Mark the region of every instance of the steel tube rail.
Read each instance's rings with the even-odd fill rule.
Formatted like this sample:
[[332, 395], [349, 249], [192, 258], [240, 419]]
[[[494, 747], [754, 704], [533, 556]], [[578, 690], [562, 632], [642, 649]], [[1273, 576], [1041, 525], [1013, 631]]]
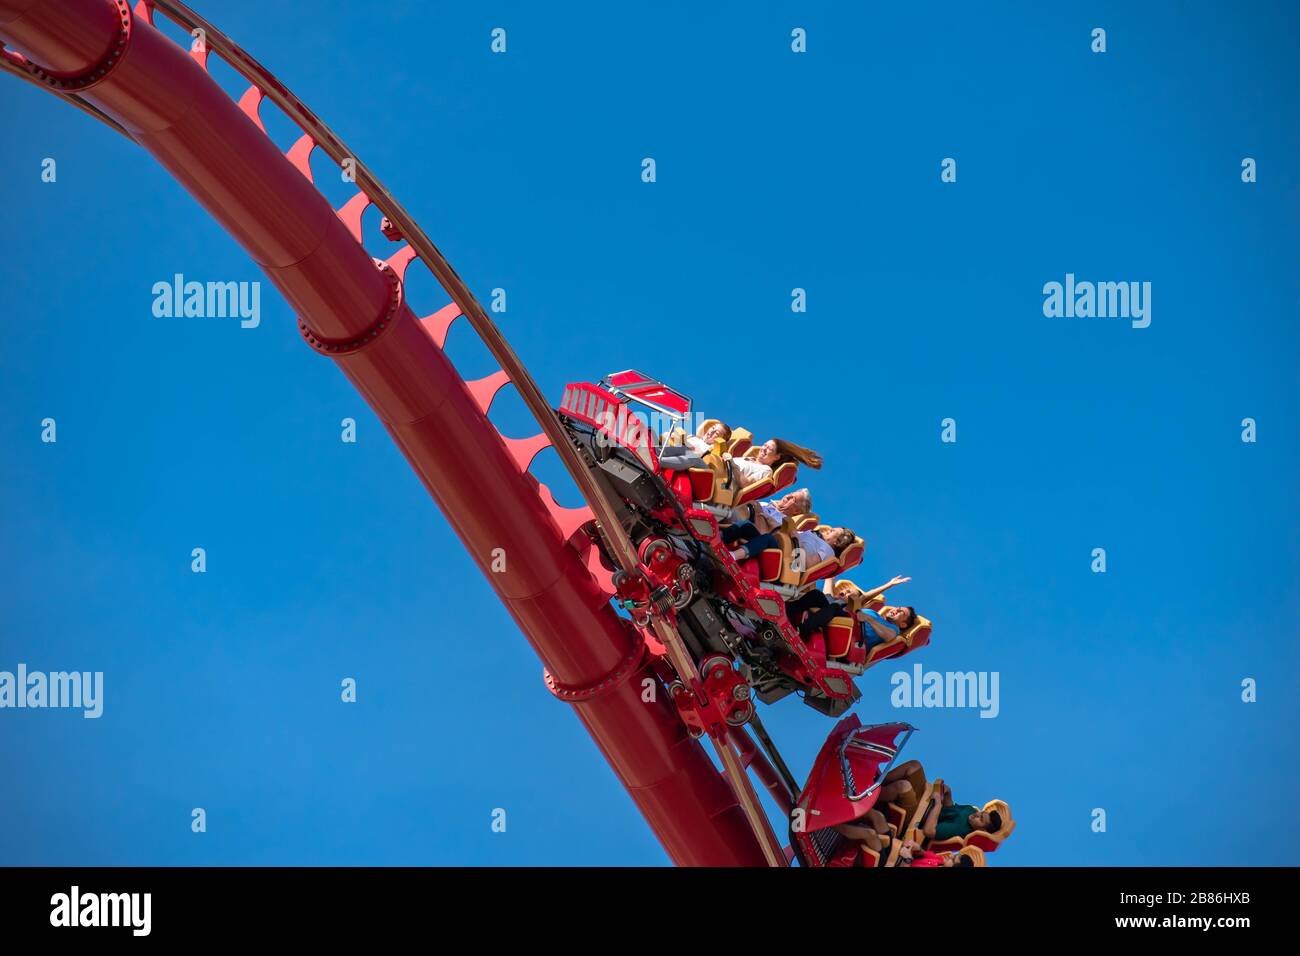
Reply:
[[[74, 93], [150, 152], [252, 256], [296, 311], [308, 341], [332, 357], [373, 408], [545, 664], [554, 684], [568, 692], [578, 714], [674, 862], [681, 864], [760, 865], [772, 856], [752, 827], [752, 810], [725, 782], [664, 700], [642, 702], [639, 680], [650, 673], [637, 636], [618, 616], [559, 528], [532, 480], [485, 415], [491, 396], [461, 380], [429, 326], [410, 311], [392, 268], [379, 268], [306, 176], [213, 81], [200, 64], [134, 14], [121, 26], [122, 0], [0, 0], [0, 41], [58, 77], [48, 85], [54, 92]], [[395, 223], [486, 342], [550, 437], [559, 424], [529, 376], [453, 269], [373, 177], [359, 165], [358, 185]], [[292, 96], [265, 71], [258, 86], [270, 98]], [[342, 147], [306, 108], [324, 150]], [[491, 554], [500, 547], [508, 554], [507, 573], [490, 573]], [[589, 499], [607, 534], [612, 520], [598, 493]], [[562, 459], [568, 442], [552, 440]], [[624, 558], [615, 533], [611, 550]], [[130, 38], [113, 45], [125, 28]]]

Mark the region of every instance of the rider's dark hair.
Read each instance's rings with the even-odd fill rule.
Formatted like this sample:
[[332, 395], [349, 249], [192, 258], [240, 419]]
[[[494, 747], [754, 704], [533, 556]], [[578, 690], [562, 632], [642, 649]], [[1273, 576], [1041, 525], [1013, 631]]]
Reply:
[[777, 465], [792, 461], [801, 463], [815, 469], [821, 469], [823, 462], [821, 456], [816, 452], [785, 440], [776, 438], [770, 439], [776, 447], [778, 455]]
[[1002, 830], [1003, 822], [999, 812], [995, 811], [991, 811], [988, 815], [989, 820], [987, 832], [994, 834]]

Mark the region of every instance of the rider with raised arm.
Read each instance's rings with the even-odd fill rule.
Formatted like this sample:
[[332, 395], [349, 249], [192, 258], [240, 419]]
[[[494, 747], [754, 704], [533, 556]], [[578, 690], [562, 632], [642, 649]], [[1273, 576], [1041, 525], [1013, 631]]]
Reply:
[[[851, 593], [848, 587], [827, 579], [823, 590], [811, 590], [796, 600], [786, 603], [787, 616], [793, 622], [793, 615], [805, 614], [798, 628], [801, 637], [806, 637], [836, 617], [849, 615], [848, 600]], [[886, 606], [877, 611], [862, 607], [856, 615], [863, 625], [867, 651], [876, 645], [893, 639], [908, 629], [917, 620], [914, 608]], [[910, 577], [896, 576], [884, 584], [862, 593], [863, 604], [892, 588], [910, 581]], [[831, 592], [835, 597], [828, 597], [826, 592]]]
[[[877, 611], [863, 606], [858, 612], [858, 617], [871, 632], [866, 643], [868, 653], [874, 645], [892, 640], [908, 630], [916, 622], [916, 612], [912, 606], [897, 606], [885, 605]], [[862, 604], [880, 595], [890, 588], [911, 581], [910, 577], [895, 576], [890, 582], [863, 593]]]

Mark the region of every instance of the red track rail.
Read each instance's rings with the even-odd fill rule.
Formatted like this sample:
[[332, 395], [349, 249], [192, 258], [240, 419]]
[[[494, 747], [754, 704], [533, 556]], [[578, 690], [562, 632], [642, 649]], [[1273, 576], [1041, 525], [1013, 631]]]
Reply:
[[[554, 446], [590, 502], [611, 550], [625, 565], [630, 544], [613, 519], [603, 494], [568, 444], [551, 408], [485, 312], [433, 244], [362, 163], [356, 162], [357, 195], [336, 213], [313, 185], [309, 156], [318, 147], [337, 163], [355, 156], [267, 70], [185, 5], [167, 0], [127, 7], [125, 0], [0, 0], [0, 40], [6, 47], [3, 66], [69, 100], [142, 145], [242, 244], [295, 310], [306, 342], [335, 361], [374, 409], [545, 664], [550, 688], [574, 708], [675, 863], [687, 865], [771, 865], [779, 847], [742, 771], [735, 793], [664, 701], [642, 702], [641, 679], [650, 675], [639, 635], [613, 612], [606, 592], [574, 545], [574, 532], [594, 516], [589, 509], [562, 509], [527, 471], [538, 451]], [[502, 371], [475, 382], [463, 382], [441, 349], [451, 322], [464, 314], [502, 366]], [[542, 434], [521, 441], [502, 437], [486, 416], [493, 397], [512, 382], [542, 427]], [[417, 318], [403, 299], [403, 276], [418, 255], [453, 301], [428, 317]], [[394, 224], [407, 243], [382, 264], [372, 260], [361, 245], [361, 215], [373, 204]], [[302, 128], [303, 136], [285, 155], [267, 138], [257, 111], [268, 97]], [[187, 53], [151, 26], [155, 11], [206, 33], [207, 44]], [[251, 83], [237, 104], [206, 73], [207, 57], [215, 51]], [[504, 548], [508, 571], [490, 573], [491, 555]], [[733, 771], [741, 761], [724, 739], [720, 756]]]

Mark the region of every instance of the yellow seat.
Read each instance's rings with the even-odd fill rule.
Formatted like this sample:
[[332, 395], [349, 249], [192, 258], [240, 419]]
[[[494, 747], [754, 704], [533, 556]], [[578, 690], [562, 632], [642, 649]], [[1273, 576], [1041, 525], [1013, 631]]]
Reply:
[[[711, 502], [726, 507], [733, 507], [769, 497], [778, 489], [777, 481], [785, 482], [780, 487], [791, 485], [795, 479], [796, 466], [791, 463], [781, 464], [770, 476], [743, 486], [735, 484], [738, 476], [734, 471], [726, 469], [731, 481], [721, 483]], [[707, 460], [712, 456], [704, 456]]]
[[847, 616], [842, 616], [831, 619], [824, 627], [827, 657], [831, 659], [840, 659], [847, 656], [852, 647], [855, 624], [853, 617]]
[[[724, 450], [734, 456], [742, 456], [752, 448], [753, 437], [750, 431], [742, 427], [737, 427], [731, 430], [731, 436]], [[713, 419], [701, 426], [700, 437], [710, 424], [712, 424]]]
[[814, 513], [810, 513], [786, 519], [790, 522], [792, 531], [810, 531], [815, 529], [820, 523], [819, 517]]
[[684, 444], [685, 432], [680, 426], [675, 426], [668, 431], [662, 434], [660, 438], [660, 442], [661, 446], [680, 446]]

